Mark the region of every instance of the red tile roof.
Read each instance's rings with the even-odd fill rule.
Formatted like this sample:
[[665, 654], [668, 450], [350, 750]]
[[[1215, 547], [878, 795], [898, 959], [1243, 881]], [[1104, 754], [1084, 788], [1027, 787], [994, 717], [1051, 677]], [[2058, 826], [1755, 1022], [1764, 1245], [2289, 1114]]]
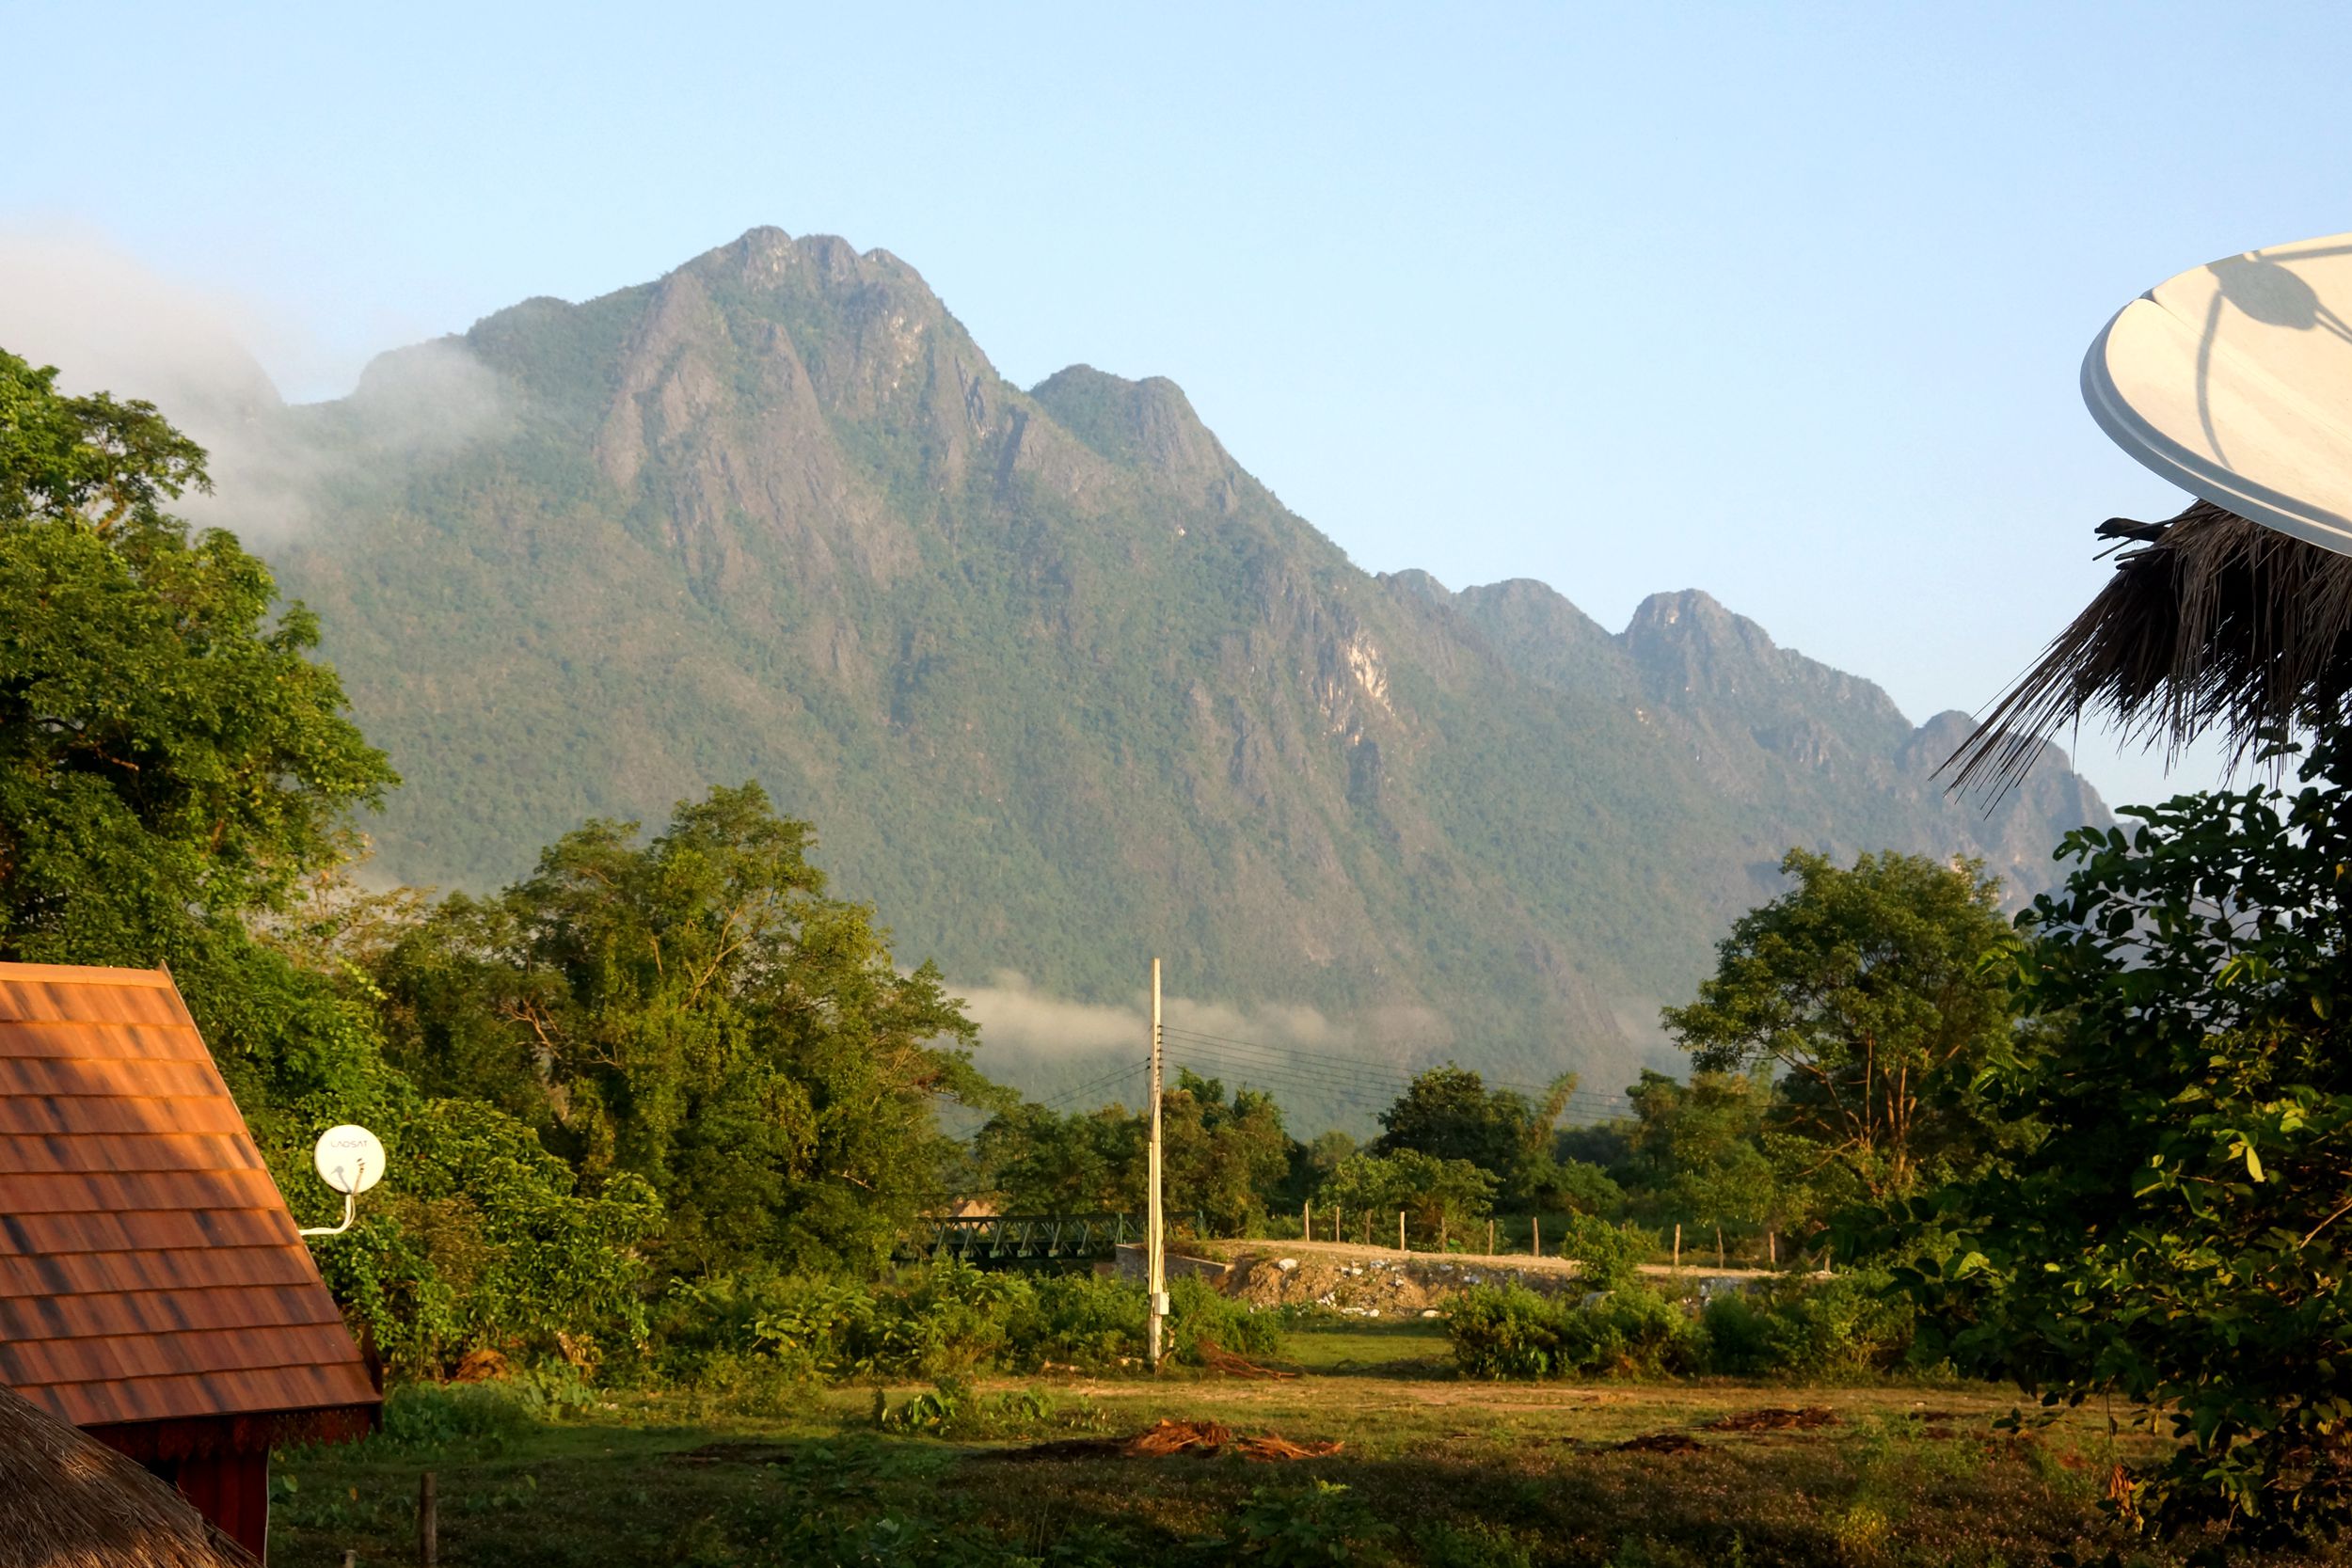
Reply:
[[164, 972], [0, 963], [0, 1384], [77, 1426], [370, 1407], [379, 1403], [367, 1370], [172, 980]]

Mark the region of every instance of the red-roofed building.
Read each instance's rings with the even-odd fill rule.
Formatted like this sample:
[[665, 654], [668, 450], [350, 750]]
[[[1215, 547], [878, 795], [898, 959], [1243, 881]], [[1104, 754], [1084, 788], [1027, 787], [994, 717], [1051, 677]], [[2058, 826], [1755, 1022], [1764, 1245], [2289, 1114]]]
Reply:
[[375, 1425], [381, 1396], [176, 988], [163, 972], [0, 963], [0, 1383], [175, 1482], [199, 1509], [260, 1557], [266, 1548], [268, 1452], [274, 1444], [357, 1437]]

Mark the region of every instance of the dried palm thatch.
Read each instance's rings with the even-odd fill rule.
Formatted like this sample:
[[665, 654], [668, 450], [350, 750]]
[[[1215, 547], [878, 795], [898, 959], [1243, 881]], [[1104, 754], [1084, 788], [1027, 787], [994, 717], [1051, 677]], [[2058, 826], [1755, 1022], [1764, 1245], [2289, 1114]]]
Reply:
[[2021, 781], [2049, 737], [2092, 715], [2111, 716], [2127, 736], [2164, 749], [2169, 762], [2195, 738], [2214, 734], [2236, 761], [2243, 760], [2265, 734], [2305, 726], [2316, 717], [2344, 713], [2352, 689], [2352, 558], [2302, 542], [2201, 500], [2171, 519], [2153, 524], [2117, 518], [2100, 526], [2101, 536], [2127, 541], [2110, 581], [2007, 693], [1947, 763], [1956, 793], [1981, 785], [1997, 797]]
[[253, 1557], [210, 1523], [178, 1493], [135, 1462], [106, 1448], [5, 1387], [0, 1387], [0, 1568], [259, 1568]]

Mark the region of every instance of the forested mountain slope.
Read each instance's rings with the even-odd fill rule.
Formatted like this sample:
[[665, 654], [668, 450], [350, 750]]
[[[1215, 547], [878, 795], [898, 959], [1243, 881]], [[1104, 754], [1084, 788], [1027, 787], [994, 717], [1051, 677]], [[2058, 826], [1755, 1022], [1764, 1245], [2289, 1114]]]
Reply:
[[759, 229], [654, 282], [579, 305], [538, 298], [485, 319], [459, 341], [495, 378], [498, 418], [462, 450], [369, 459], [359, 393], [348, 403], [285, 411], [361, 460], [337, 467], [322, 525], [273, 551], [287, 590], [314, 607], [363, 723], [407, 780], [375, 832], [378, 874], [445, 886], [489, 887], [522, 872], [540, 845], [589, 815], [663, 818], [675, 799], [752, 777], [821, 831], [819, 856], [845, 893], [877, 903], [908, 960], [929, 955], [967, 984], [1015, 970], [1042, 996], [1125, 1002], [1153, 952], [1186, 996], [1319, 1009], [1352, 1050], [1399, 1063], [1446, 1053], [1519, 1078], [1573, 1067], [1612, 1089], [1648, 1050], [1659, 1002], [1686, 996], [1730, 917], [1775, 885], [1772, 868], [1789, 844], [1983, 855], [2022, 888], [2042, 885], [2060, 832], [2106, 813], [2058, 757], [1989, 818], [1929, 780], [1963, 721], [1912, 726], [1875, 686], [1803, 658], [1697, 592], [1655, 596], [1613, 637], [1538, 583], [1449, 592], [1423, 575], [1369, 576], [1239, 467], [1172, 384], [1073, 367], [1025, 391], [1006, 382], [911, 267], [886, 253]]

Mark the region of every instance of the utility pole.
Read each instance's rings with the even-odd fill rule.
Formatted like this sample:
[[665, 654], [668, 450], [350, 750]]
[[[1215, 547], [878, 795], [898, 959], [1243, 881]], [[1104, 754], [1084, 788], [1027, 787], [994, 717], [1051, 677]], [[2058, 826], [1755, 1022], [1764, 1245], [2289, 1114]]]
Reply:
[[1147, 1362], [1155, 1373], [1162, 1359], [1164, 1322], [1168, 1309], [1164, 1249], [1162, 1108], [1163, 1046], [1160, 959], [1153, 958], [1151, 968], [1151, 1028], [1149, 1083], [1150, 1113], [1148, 1159], [1147, 1235]]

